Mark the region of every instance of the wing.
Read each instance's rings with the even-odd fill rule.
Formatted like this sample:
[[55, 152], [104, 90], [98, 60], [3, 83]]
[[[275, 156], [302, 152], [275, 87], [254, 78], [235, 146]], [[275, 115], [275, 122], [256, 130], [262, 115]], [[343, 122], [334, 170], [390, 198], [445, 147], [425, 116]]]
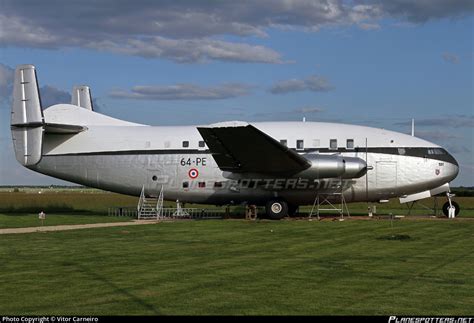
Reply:
[[204, 127], [197, 128], [210, 150], [216, 162], [221, 170], [240, 173], [248, 172], [257, 173], [286, 173], [299, 172], [311, 166], [310, 162], [300, 155], [258, 129], [251, 125], [244, 126]]

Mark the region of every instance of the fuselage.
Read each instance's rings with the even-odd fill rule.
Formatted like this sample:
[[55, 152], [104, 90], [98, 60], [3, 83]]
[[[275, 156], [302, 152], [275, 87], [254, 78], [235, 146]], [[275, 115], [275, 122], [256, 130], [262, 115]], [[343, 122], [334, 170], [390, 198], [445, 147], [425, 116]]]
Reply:
[[223, 204], [246, 202], [256, 204], [264, 204], [266, 200], [278, 196], [295, 205], [312, 204], [318, 192], [341, 190], [347, 202], [383, 200], [433, 189], [453, 180], [458, 172], [458, 165], [455, 159], [442, 147], [416, 137], [383, 129], [335, 123], [311, 122], [257, 122], [251, 124], [271, 137], [308, 158], [318, 154], [356, 157], [365, 161], [369, 169], [366, 175], [357, 178], [345, 179], [341, 189], [340, 179], [302, 178], [298, 175], [282, 178], [266, 178], [257, 174], [238, 180], [232, 175], [220, 170], [196, 126], [149, 126], [131, 123], [111, 118], [71, 105], [57, 105], [44, 110], [44, 118], [49, 122], [84, 125], [88, 130], [75, 134], [45, 134], [43, 140], [43, 155], [41, 161], [30, 168], [36, 171], [72, 182], [130, 195], [139, 195], [143, 187], [150, 194], [158, 194], [163, 187], [165, 199], [196, 203]]

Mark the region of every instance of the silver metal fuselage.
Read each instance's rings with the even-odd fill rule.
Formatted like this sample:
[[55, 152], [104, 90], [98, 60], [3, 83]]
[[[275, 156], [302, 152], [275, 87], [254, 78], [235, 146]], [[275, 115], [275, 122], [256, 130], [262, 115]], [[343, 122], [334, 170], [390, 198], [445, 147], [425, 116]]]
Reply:
[[[271, 198], [280, 197], [295, 205], [312, 204], [317, 193], [334, 190], [334, 179], [304, 179], [297, 174], [283, 178], [273, 178], [270, 185], [257, 185], [249, 177], [245, 186], [240, 180], [238, 189], [232, 175], [220, 170], [195, 126], [154, 127], [130, 123], [108, 117], [70, 105], [57, 105], [44, 110], [45, 120], [65, 124], [83, 124], [87, 130], [77, 134], [44, 134], [42, 158], [39, 163], [28, 167], [35, 171], [80, 184], [120, 193], [139, 196], [144, 185], [147, 193], [158, 194], [162, 186], [165, 199], [184, 202], [210, 204], [248, 203], [263, 204]], [[458, 173], [458, 165], [454, 158], [439, 146], [415, 137], [382, 129], [342, 124], [311, 122], [264, 122], [251, 124], [277, 140], [285, 140], [288, 146], [304, 156], [319, 154], [336, 154], [363, 159], [369, 167], [366, 175], [346, 180], [343, 194], [347, 202], [384, 200], [434, 189], [452, 181]], [[303, 140], [303, 149], [296, 149], [299, 140]], [[299, 181], [306, 181], [308, 185], [298, 186]], [[258, 173], [251, 178], [258, 179]]]

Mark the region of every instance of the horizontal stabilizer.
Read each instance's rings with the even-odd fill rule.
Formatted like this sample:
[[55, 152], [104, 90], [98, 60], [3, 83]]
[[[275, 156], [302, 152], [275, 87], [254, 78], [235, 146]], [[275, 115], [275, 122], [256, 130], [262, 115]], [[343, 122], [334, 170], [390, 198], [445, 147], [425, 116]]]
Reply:
[[306, 159], [250, 124], [245, 126], [202, 127], [198, 127], [198, 130], [204, 139], [220, 169], [226, 171], [242, 173], [246, 172], [257, 173], [290, 173], [299, 172], [311, 166], [310, 162]]
[[74, 105], [79, 106], [88, 110], [94, 111], [93, 106], [90, 90], [90, 87], [85, 85], [81, 85], [83, 86], [75, 86], [73, 87], [71, 104]]
[[87, 127], [77, 125], [61, 124], [45, 123], [44, 126], [45, 133], [52, 134], [74, 134], [87, 130]]
[[43, 125], [43, 116], [35, 69], [34, 65], [19, 65], [15, 70], [12, 111], [11, 114], [11, 127], [13, 143], [17, 160], [24, 166], [36, 165], [41, 159], [42, 153]]

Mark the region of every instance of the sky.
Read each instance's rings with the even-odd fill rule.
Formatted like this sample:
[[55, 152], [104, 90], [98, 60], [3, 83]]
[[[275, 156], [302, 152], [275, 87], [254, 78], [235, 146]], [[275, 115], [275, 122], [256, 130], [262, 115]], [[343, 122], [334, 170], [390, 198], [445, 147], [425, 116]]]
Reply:
[[43, 108], [58, 103], [70, 103], [72, 86], [84, 84], [91, 86], [96, 111], [120, 119], [153, 125], [182, 125], [205, 124], [228, 120], [261, 121], [326, 121], [364, 125], [411, 133], [411, 118], [415, 119], [415, 135], [445, 147], [460, 163], [460, 173], [452, 185], [474, 186], [474, 75], [473, 22], [474, 2], [465, 0], [315, 1], [299, 0], [221, 1], [86, 1], [20, 1], [0, 0], [0, 152], [0, 185], [47, 185], [68, 183], [26, 169], [16, 162], [9, 129], [13, 71], [19, 64], [34, 64], [37, 70]]

